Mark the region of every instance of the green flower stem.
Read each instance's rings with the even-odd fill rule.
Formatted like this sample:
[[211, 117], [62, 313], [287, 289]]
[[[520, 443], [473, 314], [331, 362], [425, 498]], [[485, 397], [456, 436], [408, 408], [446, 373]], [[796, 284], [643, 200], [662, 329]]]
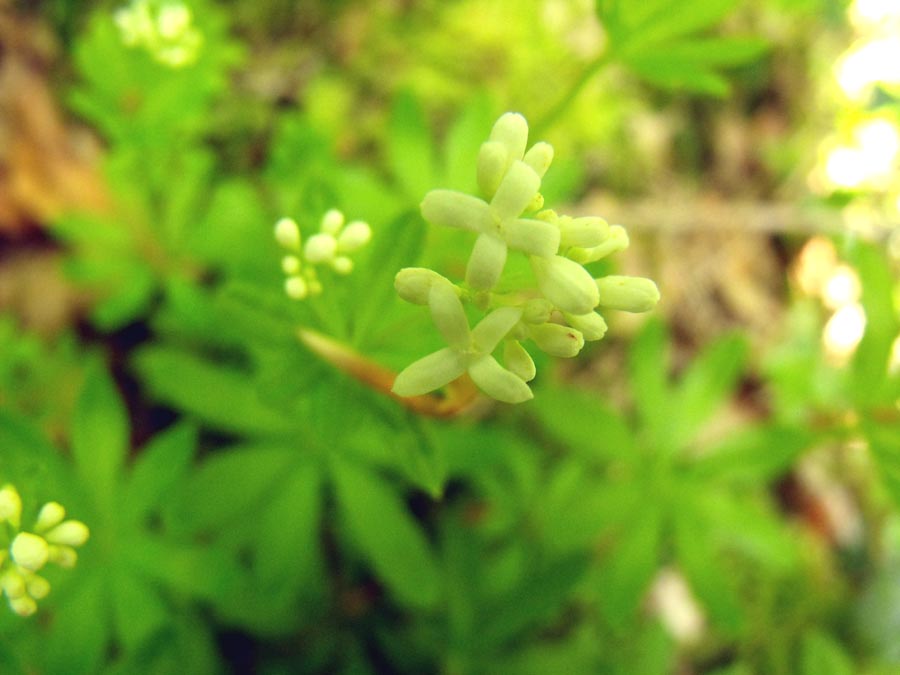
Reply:
[[366, 358], [339, 341], [311, 329], [301, 327], [297, 329], [297, 337], [302, 344], [325, 361], [371, 388], [394, 399], [410, 410], [424, 416], [440, 418], [454, 417], [464, 411], [477, 397], [478, 391], [469, 377], [465, 375], [446, 386], [447, 396], [441, 397], [431, 394], [409, 397], [396, 396], [391, 390], [396, 378], [396, 373]]

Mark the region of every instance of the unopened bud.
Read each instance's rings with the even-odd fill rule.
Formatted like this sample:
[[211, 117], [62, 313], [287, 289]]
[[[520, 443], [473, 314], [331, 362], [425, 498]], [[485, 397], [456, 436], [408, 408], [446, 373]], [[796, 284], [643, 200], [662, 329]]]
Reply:
[[483, 143], [478, 154], [477, 167], [477, 183], [482, 193], [489, 199], [493, 197], [502, 180], [509, 162], [507, 147], [499, 141], [488, 141]]
[[299, 250], [300, 246], [300, 232], [297, 224], [292, 218], [281, 218], [276, 224], [274, 230], [274, 235], [276, 240], [282, 247], [293, 250]]
[[553, 308], [553, 304], [548, 300], [544, 298], [533, 298], [525, 303], [523, 307], [523, 322], [530, 324], [542, 324], [549, 321]]
[[527, 144], [528, 132], [528, 125], [526, 119], [519, 113], [508, 112], [502, 115], [493, 126], [489, 139], [501, 143], [506, 147], [508, 156], [512, 160], [522, 159]]
[[506, 368], [526, 382], [530, 381], [536, 376], [536, 367], [530, 355], [518, 341], [514, 340], [506, 340], [504, 347], [504, 355], [503, 357]]
[[436, 282], [442, 282], [451, 283], [446, 278], [430, 269], [424, 268], [402, 268], [395, 276], [394, 284], [395, 289], [402, 299], [413, 304], [427, 305], [432, 285]]
[[582, 333], [586, 341], [594, 341], [602, 339], [605, 335], [607, 331], [607, 324], [603, 317], [597, 312], [592, 312], [582, 315], [574, 315], [567, 313], [563, 313], [568, 324]]
[[68, 520], [56, 526], [46, 534], [46, 541], [52, 544], [63, 545], [75, 547], [83, 545], [88, 539], [90, 535], [88, 527], [80, 521], [76, 520]]
[[654, 282], [647, 278], [612, 275], [595, 280], [599, 293], [601, 306], [635, 313], [649, 311], [656, 305], [660, 298], [659, 290]]
[[564, 311], [577, 315], [585, 314], [593, 310], [599, 302], [599, 293], [596, 284], [591, 276], [580, 264], [560, 256], [545, 258], [531, 256], [531, 262], [540, 291], [553, 305]]
[[35, 529], [39, 534], [61, 523], [65, 517], [65, 508], [57, 502], [49, 502], [44, 504], [39, 513], [35, 526]]
[[354, 265], [352, 260], [346, 256], [338, 256], [331, 261], [332, 268], [339, 274], [346, 275], [351, 273]]
[[563, 358], [568, 358], [576, 356], [584, 346], [584, 339], [580, 331], [570, 327], [552, 323], [530, 326], [529, 333], [531, 337], [541, 350], [552, 356]]
[[320, 232], [334, 236], [336, 236], [343, 226], [345, 221], [344, 214], [340, 211], [336, 209], [331, 209], [323, 215], [320, 227]]
[[32, 571], [36, 571], [40, 569], [46, 564], [49, 553], [49, 548], [48, 543], [43, 537], [27, 532], [21, 532], [14, 538], [10, 548], [10, 552], [14, 562], [24, 568]]
[[301, 268], [301, 261], [297, 256], [291, 255], [282, 257], [281, 265], [283, 272], [288, 275], [295, 275], [299, 273]]
[[591, 248], [573, 248], [566, 254], [569, 258], [581, 264], [585, 264], [597, 261], [609, 255], [626, 249], [629, 244], [629, 239], [626, 231], [621, 225], [614, 225], [609, 227], [609, 235], [598, 245]]
[[11, 609], [17, 614], [23, 617], [27, 617], [33, 615], [37, 609], [37, 605], [34, 599], [27, 595], [23, 595], [16, 598], [9, 598], [9, 604]]
[[545, 142], [538, 142], [525, 154], [523, 161], [534, 169], [539, 176], [543, 177], [552, 162], [554, 154], [552, 146]]
[[22, 504], [20, 495], [14, 486], [10, 484], [5, 484], [0, 490], [0, 523], [7, 521], [11, 523], [17, 529], [21, 523]]
[[342, 253], [348, 253], [356, 251], [366, 245], [371, 239], [372, 234], [371, 227], [366, 223], [362, 221], [353, 221], [345, 227], [338, 237], [337, 242], [338, 251]]
[[299, 276], [292, 276], [285, 280], [284, 287], [286, 295], [292, 299], [297, 300], [305, 299], [309, 294], [309, 289], [306, 280]]
[[610, 227], [606, 221], [598, 217], [569, 218], [565, 217], [560, 219], [559, 225], [561, 233], [561, 248], [566, 249], [572, 247], [591, 248], [601, 245], [610, 235]]
[[314, 235], [308, 239], [304, 247], [304, 257], [308, 263], [316, 264], [330, 261], [335, 255], [337, 248], [337, 240], [330, 234], [319, 233]]
[[36, 575], [31, 575], [29, 579], [26, 582], [27, 593], [36, 600], [41, 600], [48, 596], [51, 589], [50, 583], [43, 577]]

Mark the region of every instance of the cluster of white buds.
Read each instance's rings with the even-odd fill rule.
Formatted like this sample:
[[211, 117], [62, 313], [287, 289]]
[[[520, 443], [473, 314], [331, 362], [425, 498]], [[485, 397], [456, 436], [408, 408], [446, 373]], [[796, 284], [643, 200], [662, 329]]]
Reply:
[[[573, 218], [542, 209], [541, 180], [553, 160], [553, 149], [548, 143], [537, 143], [527, 150], [528, 126], [522, 114], [505, 113], [495, 124], [487, 141], [481, 145], [477, 167], [478, 185], [485, 199], [455, 191], [439, 189], [427, 193], [421, 206], [422, 215], [429, 223], [471, 231], [477, 235], [462, 284], [456, 285], [428, 268], [405, 268], [395, 276], [395, 289], [404, 300], [427, 306], [448, 347], [414, 362], [397, 376], [392, 390], [399, 396], [422, 395], [444, 386], [467, 372], [478, 387], [497, 400], [518, 404], [533, 397], [527, 382], [535, 376], [535, 364], [521, 343], [528, 338], [549, 355], [561, 357], [577, 356], [586, 341], [600, 340], [608, 328], [597, 307], [636, 312], [652, 310], [660, 296], [652, 279], [614, 275], [596, 279], [582, 266], [628, 247], [626, 230], [596, 217]], [[506, 288], [500, 282], [510, 249], [527, 255], [535, 282], [527, 287]], [[465, 300], [487, 314], [471, 331], [462, 305]], [[491, 355], [503, 341], [503, 367]]]
[[274, 233], [276, 241], [289, 253], [282, 258], [282, 268], [286, 276], [285, 291], [289, 297], [299, 300], [322, 292], [322, 286], [315, 269], [316, 265], [327, 265], [340, 275], [347, 275], [353, 270], [353, 262], [349, 255], [357, 251], [370, 241], [372, 234], [370, 226], [366, 223], [358, 220], [345, 224], [344, 214], [335, 208], [325, 212], [320, 225], [320, 231], [302, 243], [300, 229], [292, 218], [282, 218], [275, 225]]
[[67, 568], [73, 567], [78, 559], [75, 548], [84, 544], [89, 536], [89, 530], [85, 524], [77, 520], [65, 519], [66, 512], [63, 506], [56, 502], [47, 502], [40, 510], [31, 531], [21, 529], [22, 507], [21, 497], [13, 485], [7, 484], [0, 488], [0, 556], [0, 592], [5, 593], [12, 610], [22, 616], [30, 616], [37, 610], [37, 601], [46, 597], [50, 591], [50, 584], [45, 578], [37, 574], [48, 562]]
[[203, 41], [203, 36], [192, 24], [193, 17], [190, 8], [182, 3], [169, 0], [134, 0], [127, 6], [115, 11], [114, 19], [119, 29], [123, 42], [126, 46], [143, 48], [158, 62], [171, 68], [178, 68], [190, 65], [196, 61]]

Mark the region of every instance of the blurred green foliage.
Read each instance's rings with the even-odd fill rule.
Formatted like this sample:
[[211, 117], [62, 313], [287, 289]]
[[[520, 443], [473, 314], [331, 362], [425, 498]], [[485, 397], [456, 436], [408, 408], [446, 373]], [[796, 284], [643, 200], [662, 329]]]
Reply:
[[[227, 3], [187, 2], [203, 41], [197, 61], [174, 69], [123, 43], [109, 6], [80, 15], [58, 2], [44, 9], [69, 44], [77, 76], [65, 100], [102, 138], [113, 206], [105, 214], [68, 213], [52, 225], [73, 282], [93, 290], [92, 341], [69, 336], [48, 344], [4, 317], [0, 323], [0, 480], [14, 482], [32, 503], [58, 498], [91, 527], [92, 538], [75, 570], [54, 573], [53, 592], [30, 621], [0, 611], [0, 669], [4, 673], [557, 673], [769, 675], [886, 675], [900, 670], [896, 641], [900, 601], [895, 590], [900, 560], [900, 377], [892, 359], [898, 324], [894, 267], [883, 246], [836, 236], [841, 255], [859, 273], [867, 331], [849, 364], [837, 365], [822, 351], [822, 312], [810, 299], [792, 298], [783, 342], [760, 356], [742, 334], [720, 335], [687, 358], [674, 358], [679, 339], [660, 317], [608, 347], [623, 358], [616, 386], [583, 388], [562, 374], [537, 383], [535, 401], [518, 409], [498, 408], [447, 421], [423, 418], [324, 360], [297, 337], [301, 327], [329, 336], [360, 356], [395, 370], [434, 347], [421, 315], [395, 298], [395, 270], [418, 262], [449, 273], [463, 269], [467, 243], [454, 232], [425, 228], [417, 204], [434, 187], [473, 190], [477, 150], [491, 123], [504, 108], [522, 109], [564, 154], [542, 189], [549, 201], [576, 200], [601, 176], [630, 192], [646, 177], [629, 121], [656, 106], [666, 111], [758, 95], [772, 41], [755, 28], [753, 8], [736, 0], [601, 0], [597, 2]], [[277, 217], [291, 216], [308, 236], [330, 207], [370, 222], [375, 236], [349, 278], [326, 277], [323, 294], [300, 304], [286, 297], [271, 228]], [[805, 461], [829, 452], [856, 498], [865, 529], [860, 541], [846, 546], [817, 531], [787, 493]], [[290, 49], [325, 61], [286, 102], [253, 100], [239, 83], [268, 52], [258, 35], [292, 35]], [[662, 570], [678, 570], [705, 627], [688, 640], [678, 634], [658, 590]], [[757, 11], [799, 22], [825, 2], [770, 2]], [[598, 49], [581, 51], [575, 29], [585, 21], [603, 29]], [[112, 362], [102, 337], [132, 334], [142, 335]], [[611, 156], [600, 170], [589, 161], [598, 147]], [[763, 404], [747, 405], [748, 386], [762, 391]], [[230, 123], [240, 142], [226, 143]]]

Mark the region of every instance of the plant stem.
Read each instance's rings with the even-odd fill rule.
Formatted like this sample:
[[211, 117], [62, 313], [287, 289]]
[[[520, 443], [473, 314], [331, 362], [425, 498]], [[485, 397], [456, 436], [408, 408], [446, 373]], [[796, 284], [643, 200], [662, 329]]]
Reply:
[[467, 374], [446, 386], [447, 396], [441, 397], [431, 394], [409, 397], [400, 397], [393, 393], [392, 389], [396, 373], [366, 358], [339, 341], [313, 330], [299, 327], [296, 334], [301, 343], [324, 360], [373, 389], [394, 399], [412, 411], [425, 416], [441, 418], [453, 417], [467, 408], [477, 396], [477, 390]]

